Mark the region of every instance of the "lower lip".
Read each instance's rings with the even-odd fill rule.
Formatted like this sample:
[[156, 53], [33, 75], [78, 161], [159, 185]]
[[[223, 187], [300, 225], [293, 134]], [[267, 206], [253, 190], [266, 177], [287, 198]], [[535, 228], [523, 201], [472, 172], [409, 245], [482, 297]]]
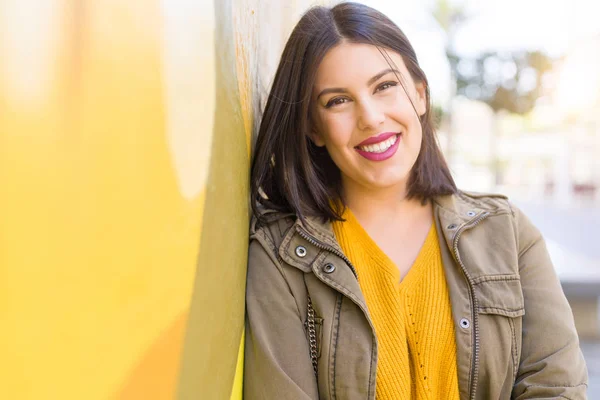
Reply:
[[371, 161], [383, 161], [388, 159], [392, 157], [396, 152], [399, 146], [401, 138], [401, 134], [399, 134], [395, 143], [389, 148], [385, 151], [381, 153], [377, 153], [369, 152], [358, 149], [355, 150], [362, 156], [367, 159]]

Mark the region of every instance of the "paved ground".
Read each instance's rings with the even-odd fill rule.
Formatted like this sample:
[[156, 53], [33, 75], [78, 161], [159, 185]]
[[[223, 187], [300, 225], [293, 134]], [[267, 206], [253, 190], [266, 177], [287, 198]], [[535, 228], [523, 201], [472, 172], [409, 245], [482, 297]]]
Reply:
[[600, 399], [600, 342], [591, 342], [582, 342], [581, 345], [588, 368], [589, 376], [588, 398], [591, 400]]
[[600, 260], [600, 236], [599, 232], [600, 222], [600, 208], [564, 208], [543, 204], [536, 204], [516, 201], [516, 203], [542, 232], [545, 237], [550, 240], [559, 244], [566, 249], [587, 259]]
[[[568, 209], [537, 204], [518, 202], [516, 203], [529, 217], [540, 230], [545, 238], [554, 264], [561, 281], [570, 283], [571, 290], [582, 295], [584, 286], [593, 283], [593, 290], [597, 290], [600, 280], [600, 208], [578, 208]], [[588, 398], [592, 400], [600, 399], [600, 338], [598, 341], [584, 340], [581, 345], [588, 368], [589, 374]]]
[[550, 255], [567, 296], [600, 296], [600, 208], [570, 208], [566, 209], [545, 204], [532, 204], [516, 201], [517, 204], [540, 230], [545, 238]]

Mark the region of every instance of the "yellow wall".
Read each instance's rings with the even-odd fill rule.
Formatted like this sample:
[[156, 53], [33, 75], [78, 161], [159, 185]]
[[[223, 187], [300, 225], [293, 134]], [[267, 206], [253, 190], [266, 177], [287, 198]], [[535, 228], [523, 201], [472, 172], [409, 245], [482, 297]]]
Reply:
[[262, 106], [285, 38], [308, 1], [283, 2], [252, 0], [128, 0], [44, 0], [32, 5], [22, 0], [0, 0], [0, 311], [1, 399], [216, 399], [241, 398], [241, 344], [243, 332], [244, 290], [248, 219], [248, 175], [251, 135], [256, 122], [255, 113]]

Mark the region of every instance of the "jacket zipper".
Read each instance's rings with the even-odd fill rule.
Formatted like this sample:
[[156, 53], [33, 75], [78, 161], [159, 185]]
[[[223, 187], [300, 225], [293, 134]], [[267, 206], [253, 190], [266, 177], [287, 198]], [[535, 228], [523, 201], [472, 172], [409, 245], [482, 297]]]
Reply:
[[467, 279], [469, 286], [471, 298], [473, 299], [472, 317], [473, 321], [473, 328], [475, 339], [475, 343], [473, 355], [473, 368], [471, 371], [471, 381], [470, 396], [471, 400], [475, 400], [475, 396], [478, 378], [479, 356], [479, 342], [478, 311], [478, 301], [474, 289], [474, 284], [472, 279], [461, 259], [458, 248], [458, 242], [463, 232], [476, 226], [491, 214], [488, 212], [484, 212], [472, 220], [462, 225], [458, 230], [453, 240], [453, 250], [456, 260], [462, 268], [464, 274]]
[[296, 231], [306, 240], [316, 247], [325, 250], [329, 251], [344, 260], [350, 268], [356, 278], [357, 278], [357, 273], [354, 267], [348, 258], [341, 252], [333, 247], [322, 242], [318, 241], [302, 228], [300, 226], [296, 226]]

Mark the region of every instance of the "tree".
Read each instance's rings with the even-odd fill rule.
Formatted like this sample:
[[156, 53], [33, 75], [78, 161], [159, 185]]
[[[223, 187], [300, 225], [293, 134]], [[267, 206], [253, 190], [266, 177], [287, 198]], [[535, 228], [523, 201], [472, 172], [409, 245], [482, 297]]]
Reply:
[[[493, 52], [486, 52], [471, 58], [460, 56], [455, 49], [455, 38], [460, 26], [475, 16], [462, 5], [446, 0], [437, 0], [432, 13], [439, 25], [446, 32], [446, 55], [449, 61], [457, 95], [463, 95], [469, 99], [481, 101], [489, 105], [496, 114], [501, 110], [522, 115], [530, 112], [542, 94], [543, 88], [541, 84], [542, 78], [553, 66], [553, 60], [545, 54], [539, 51], [529, 51], [525, 50], [499, 53]], [[496, 122], [491, 142], [491, 168], [495, 178], [496, 184], [501, 183], [499, 164], [496, 154], [497, 148], [495, 143], [498, 127]], [[449, 131], [447, 150], [451, 159], [453, 154], [452, 139], [453, 134]], [[447, 115], [449, 122], [452, 117], [451, 104]]]
[[531, 110], [542, 93], [541, 80], [544, 74], [552, 68], [553, 60], [540, 51], [527, 51], [523, 50], [503, 53], [486, 52], [472, 58], [461, 57], [455, 53], [449, 53], [448, 57], [457, 84], [457, 94], [466, 96], [468, 98], [485, 102], [496, 112], [503, 110], [518, 114], [525, 114]]
[[[447, 53], [456, 82], [457, 94], [462, 95], [470, 99], [481, 101], [489, 105], [497, 116], [499, 111], [505, 110], [511, 113], [522, 115], [527, 113], [533, 109], [538, 99], [543, 93], [542, 78], [553, 66], [553, 60], [542, 52], [521, 50], [517, 51], [500, 53], [486, 52], [472, 58], [464, 58], [452, 52]], [[496, 141], [499, 136], [497, 118], [495, 118], [490, 144], [490, 166], [496, 186], [502, 183], [500, 163], [497, 156], [497, 146]]]

